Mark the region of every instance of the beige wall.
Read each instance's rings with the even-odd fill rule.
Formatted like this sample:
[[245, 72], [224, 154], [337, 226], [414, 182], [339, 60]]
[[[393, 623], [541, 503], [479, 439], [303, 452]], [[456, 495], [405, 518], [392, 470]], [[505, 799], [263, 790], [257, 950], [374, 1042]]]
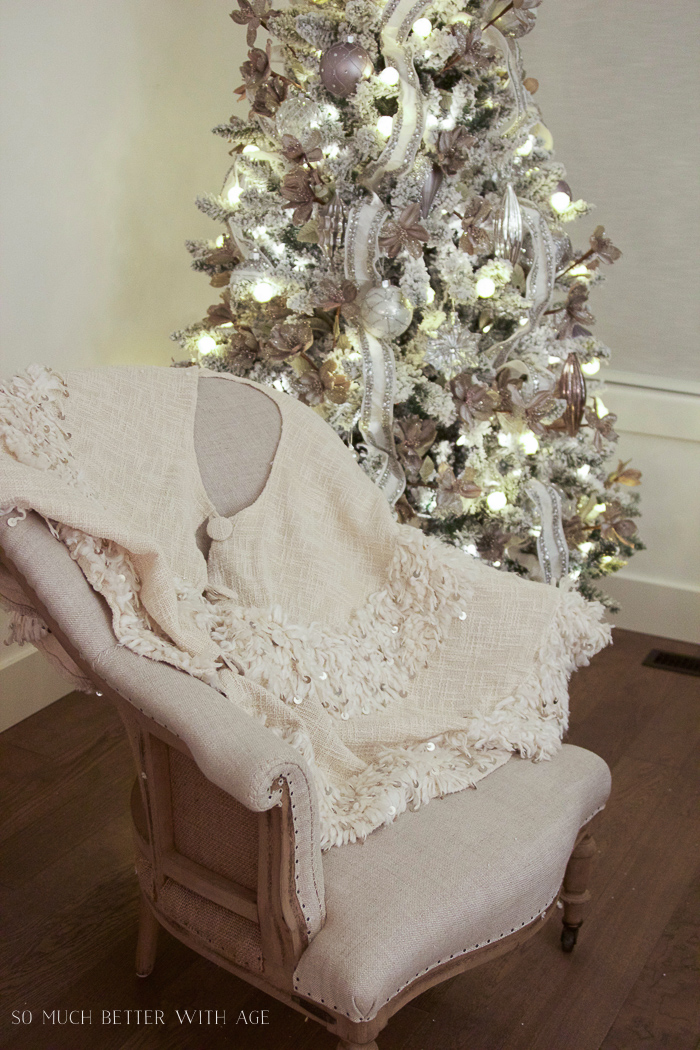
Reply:
[[168, 340], [171, 330], [202, 315], [214, 297], [205, 279], [191, 273], [183, 240], [209, 234], [214, 226], [193, 208], [196, 194], [218, 186], [228, 160], [224, 141], [211, 135], [210, 128], [228, 118], [235, 104], [231, 91], [239, 83], [238, 68], [244, 55], [237, 29], [228, 17], [230, 0], [116, 0], [0, 0], [0, 134], [2, 138], [0, 221], [2, 227], [0, 371], [4, 375], [35, 360], [63, 368], [113, 363], [167, 363], [178, 348]]
[[546, 0], [538, 10], [538, 28], [522, 42], [527, 72], [541, 81], [537, 99], [553, 136], [558, 158], [566, 165], [574, 194], [597, 204], [596, 211], [580, 223], [583, 244], [589, 225], [601, 222], [625, 255], [612, 269], [606, 286], [597, 290], [591, 304], [598, 319], [596, 331], [613, 349], [615, 369], [700, 381], [698, 337], [700, 330], [700, 139], [698, 117], [700, 98], [700, 2], [694, 0]]

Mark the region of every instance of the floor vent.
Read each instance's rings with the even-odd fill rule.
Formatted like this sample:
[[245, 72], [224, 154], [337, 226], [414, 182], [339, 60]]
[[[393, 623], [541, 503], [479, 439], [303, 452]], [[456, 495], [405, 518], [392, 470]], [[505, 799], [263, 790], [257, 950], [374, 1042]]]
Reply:
[[700, 677], [700, 658], [661, 650], [653, 649], [643, 661], [643, 665], [674, 672], [692, 675]]

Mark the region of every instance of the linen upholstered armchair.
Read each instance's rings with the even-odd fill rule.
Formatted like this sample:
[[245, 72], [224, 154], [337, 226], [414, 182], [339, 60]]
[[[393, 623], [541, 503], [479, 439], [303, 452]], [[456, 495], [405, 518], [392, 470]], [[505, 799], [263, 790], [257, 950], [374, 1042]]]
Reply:
[[[320, 1023], [339, 1038], [339, 1048], [376, 1047], [375, 1038], [396, 1011], [428, 987], [508, 951], [536, 933], [562, 900], [564, 951], [572, 950], [581, 924], [593, 844], [586, 827], [608, 798], [610, 773], [602, 759], [578, 747], [563, 745], [549, 761], [529, 762], [524, 744], [473, 779], [477, 790], [456, 790], [443, 780], [421, 798], [422, 762], [435, 761], [448, 738], [433, 731], [404, 747], [413, 757], [404, 791], [403, 766], [392, 765], [388, 797], [375, 789], [375, 830], [365, 837], [348, 816], [334, 826], [328, 810], [334, 781], [313, 768], [319, 751], [309, 752], [293, 734], [265, 723], [253, 703], [263, 680], [275, 686], [269, 667], [256, 676], [252, 657], [243, 668], [233, 648], [227, 649], [227, 691], [201, 673], [141, 654], [125, 641], [124, 618], [115, 636], [115, 608], [85, 579], [86, 564], [43, 506], [27, 497], [16, 512], [0, 517], [0, 589], [23, 622], [34, 624], [32, 639], [80, 685], [116, 703], [132, 746], [137, 774], [131, 801], [141, 908], [135, 969], [145, 978], [154, 966], [160, 925], [202, 955]], [[279, 402], [254, 386], [203, 373], [180, 382], [196, 384], [193, 441], [208, 514], [195, 524], [200, 558], [212, 561], [212, 546], [228, 541], [231, 520], [258, 503], [272, 479], [285, 420]], [[304, 666], [282, 713], [308, 703]], [[344, 829], [342, 845], [330, 845], [328, 827]], [[325, 425], [314, 416], [308, 427], [317, 435]], [[362, 707], [343, 721], [362, 724]], [[227, 588], [220, 578], [213, 588], [225, 597]], [[390, 639], [383, 645], [381, 661], [388, 662]], [[294, 515], [291, 494], [282, 518]], [[270, 652], [285, 648], [282, 634]], [[371, 754], [360, 739], [357, 754]], [[321, 669], [317, 680], [325, 684], [329, 673]], [[246, 533], [236, 549], [245, 554]], [[494, 742], [485, 751], [499, 754]]]

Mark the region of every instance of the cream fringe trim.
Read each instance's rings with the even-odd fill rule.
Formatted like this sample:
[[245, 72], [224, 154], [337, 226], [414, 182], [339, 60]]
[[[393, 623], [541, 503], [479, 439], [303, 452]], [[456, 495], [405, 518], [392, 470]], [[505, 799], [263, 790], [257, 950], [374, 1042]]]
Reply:
[[535, 760], [549, 759], [560, 749], [562, 734], [568, 723], [568, 677], [575, 668], [587, 665], [591, 657], [610, 641], [611, 627], [598, 621], [605, 611], [600, 603], [589, 603], [574, 591], [564, 592], [535, 659], [531, 673], [519, 689], [499, 703], [492, 715], [468, 718], [466, 730], [451, 731], [426, 741], [381, 751], [379, 759], [343, 785], [335, 784], [317, 767], [311, 744], [305, 733], [277, 733], [301, 752], [309, 765], [318, 788], [322, 850], [363, 839], [377, 827], [392, 823], [405, 810], [416, 810], [431, 799], [470, 787], [475, 788], [479, 780], [506, 762], [514, 752]]
[[551, 758], [559, 749], [563, 734], [569, 723], [568, 679], [576, 668], [588, 665], [591, 657], [611, 642], [611, 626], [600, 621], [605, 611], [601, 603], [587, 601], [574, 590], [559, 589], [560, 599], [542, 646], [536, 654], [532, 670], [523, 683], [509, 696], [501, 700], [491, 715], [474, 717], [468, 721], [470, 734], [479, 748], [505, 748], [518, 751], [523, 757], [538, 760]]
[[407, 697], [408, 685], [439, 648], [454, 618], [459, 616], [471, 593], [444, 562], [442, 545], [410, 529], [400, 535], [384, 587], [368, 597], [366, 605], [352, 616], [345, 631], [335, 632], [318, 623], [301, 626], [292, 622], [279, 605], [267, 610], [241, 607], [215, 588], [209, 588], [206, 598], [179, 580], [180, 613], [189, 615], [194, 625], [215, 640], [222, 652], [240, 664], [246, 676], [293, 707], [316, 696], [331, 717], [345, 719], [378, 711]]

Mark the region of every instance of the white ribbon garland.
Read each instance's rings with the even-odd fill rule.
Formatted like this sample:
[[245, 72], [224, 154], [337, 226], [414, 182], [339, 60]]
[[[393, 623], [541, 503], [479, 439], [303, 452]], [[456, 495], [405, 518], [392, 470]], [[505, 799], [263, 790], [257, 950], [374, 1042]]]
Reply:
[[[367, 167], [361, 181], [372, 193], [371, 199], [351, 209], [348, 219], [345, 248], [345, 276], [360, 288], [364, 284], [376, 284], [381, 277], [377, 269], [379, 231], [389, 212], [375, 191], [385, 174], [400, 175], [412, 167], [425, 129], [425, 107], [416, 71], [405, 50], [405, 42], [414, 22], [429, 5], [430, 0], [389, 0], [382, 19], [381, 50], [387, 65], [393, 65], [399, 73], [398, 111], [394, 118], [390, 138], [377, 161]], [[356, 332], [362, 355], [364, 387], [360, 426], [365, 441], [379, 456], [381, 467], [375, 480], [392, 506], [405, 489], [405, 476], [396, 456], [393, 432], [393, 412], [395, 381], [394, 353], [391, 345], [368, 332], [360, 322]]]
[[545, 582], [549, 584], [555, 584], [567, 574], [569, 569], [569, 561], [568, 548], [562, 525], [561, 499], [558, 490], [552, 485], [546, 485], [537, 479], [531, 479], [526, 486], [527, 490], [537, 507], [539, 513], [541, 532], [537, 540], [537, 551]]
[[540, 121], [540, 113], [524, 87], [520, 74], [520, 51], [517, 43], [514, 39], [504, 36], [495, 26], [491, 26], [483, 32], [482, 39], [501, 53], [504, 61], [515, 103], [515, 115], [500, 124], [497, 130], [499, 135], [505, 137], [513, 136], [524, 127], [529, 127]]
[[389, 0], [383, 15], [380, 33], [381, 51], [387, 65], [392, 65], [399, 72], [398, 110], [393, 119], [392, 132], [385, 148], [377, 161], [367, 167], [362, 180], [370, 189], [374, 189], [386, 173], [402, 174], [412, 168], [425, 128], [425, 106], [418, 79], [412, 60], [406, 55], [405, 42], [413, 24], [430, 4], [429, 0]]

